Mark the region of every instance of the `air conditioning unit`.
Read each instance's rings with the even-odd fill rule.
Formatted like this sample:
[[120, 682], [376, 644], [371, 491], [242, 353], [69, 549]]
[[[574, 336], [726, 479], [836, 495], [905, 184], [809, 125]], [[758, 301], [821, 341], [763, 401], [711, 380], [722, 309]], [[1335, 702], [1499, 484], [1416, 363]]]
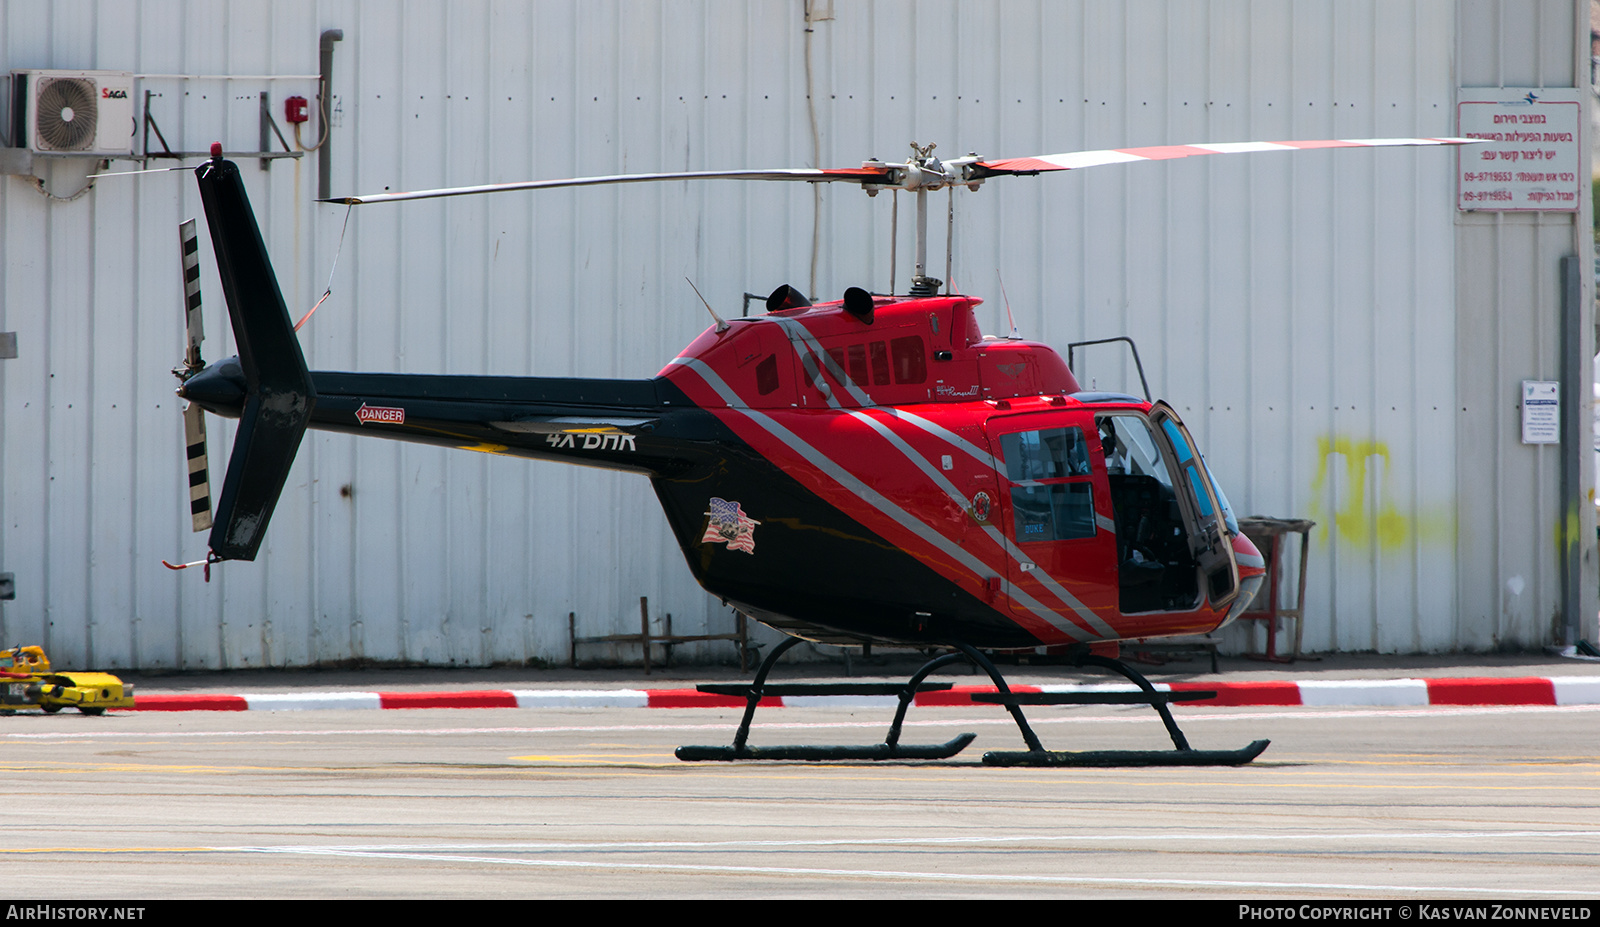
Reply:
[[13, 70], [12, 141], [18, 148], [24, 147], [38, 155], [131, 157], [135, 133], [132, 73], [110, 71]]

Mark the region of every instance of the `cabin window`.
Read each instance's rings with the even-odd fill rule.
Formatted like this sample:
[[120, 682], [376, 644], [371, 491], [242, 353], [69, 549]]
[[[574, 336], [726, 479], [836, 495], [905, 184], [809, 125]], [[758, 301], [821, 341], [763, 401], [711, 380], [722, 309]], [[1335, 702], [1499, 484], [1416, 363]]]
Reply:
[[1085, 479], [1092, 473], [1086, 441], [1081, 428], [1070, 427], [1030, 431], [1001, 435], [1000, 442], [1008, 480], [1012, 482], [1011, 497], [1017, 540], [1022, 542], [1064, 540], [1094, 537], [1096, 529], [1092, 484]]
[[1094, 537], [1096, 531], [1092, 487], [1088, 482], [1013, 486], [1011, 492], [1016, 538], [1021, 542], [1077, 539]]
[[1002, 454], [1006, 464], [1008, 479], [1014, 482], [1087, 476], [1091, 473], [1088, 450], [1082, 430], [1076, 426], [1001, 435]]
[[851, 379], [859, 384], [865, 384], [869, 382], [865, 345], [857, 344], [849, 346], [847, 353], [848, 363], [848, 373]]
[[1187, 441], [1183, 437], [1178, 428], [1169, 420], [1163, 420], [1162, 425], [1178, 458], [1180, 467], [1185, 473], [1199, 507], [1201, 516], [1210, 519], [1213, 515], [1213, 511], [1208, 493], [1202, 483], [1202, 479], [1198, 471]]
[[881, 341], [869, 343], [870, 359], [873, 385], [878, 386], [889, 385], [891, 381], [889, 358], [886, 344]]
[[845, 349], [842, 347], [827, 348], [827, 354], [832, 363], [825, 366], [831, 374], [835, 374], [836, 379], [840, 378], [844, 374], [846, 362], [845, 357]]
[[758, 393], [763, 396], [768, 395], [777, 390], [779, 386], [779, 376], [776, 356], [771, 354], [758, 363], [755, 370]]
[[923, 339], [919, 336], [914, 335], [893, 339], [889, 342], [895, 378], [897, 384], [920, 384], [926, 381], [926, 359]]

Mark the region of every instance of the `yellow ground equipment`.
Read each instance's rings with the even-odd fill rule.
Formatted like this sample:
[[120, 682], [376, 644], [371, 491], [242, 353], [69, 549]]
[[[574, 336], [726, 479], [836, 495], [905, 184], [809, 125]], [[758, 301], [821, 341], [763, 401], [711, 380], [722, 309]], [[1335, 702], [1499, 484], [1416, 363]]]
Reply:
[[23, 708], [38, 708], [47, 713], [54, 713], [65, 707], [75, 707], [84, 714], [99, 715], [109, 708], [133, 708], [133, 685], [126, 685], [117, 677], [106, 673], [82, 672], [53, 673], [44, 651], [39, 646], [26, 646], [0, 652], [0, 713], [9, 714]]

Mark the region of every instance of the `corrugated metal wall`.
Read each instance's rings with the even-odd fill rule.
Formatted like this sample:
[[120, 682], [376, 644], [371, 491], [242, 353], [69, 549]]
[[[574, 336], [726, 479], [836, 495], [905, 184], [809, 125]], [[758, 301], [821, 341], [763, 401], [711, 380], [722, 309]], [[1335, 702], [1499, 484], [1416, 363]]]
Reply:
[[[1283, 2], [817, 2], [809, 33], [800, 2], [91, 2], [0, 2], [0, 67], [106, 68], [150, 74], [314, 74], [320, 31], [338, 27], [331, 159], [336, 194], [630, 171], [853, 164], [869, 157], [902, 160], [911, 140], [996, 156], [1198, 141], [1452, 134], [1457, 10], [1448, 0]], [[41, 642], [63, 663], [117, 667], [294, 665], [354, 659], [473, 663], [565, 658], [567, 612], [590, 634], [636, 629], [640, 594], [680, 632], [728, 630], [732, 616], [693, 585], [644, 480], [559, 466], [317, 434], [306, 440], [259, 562], [222, 567], [210, 585], [160, 569], [158, 560], [203, 553], [187, 530], [172, 366], [181, 350], [176, 223], [201, 211], [191, 177], [177, 173], [106, 179], [74, 203], [48, 202], [19, 178], [0, 180], [0, 330], [19, 332], [20, 358], [0, 362], [0, 569], [16, 572], [18, 598], [0, 613], [4, 641]], [[1487, 557], [1458, 542], [1458, 406], [1454, 154], [1436, 149], [1202, 158], [990, 183], [957, 199], [955, 285], [988, 296], [986, 329], [1007, 331], [1000, 279], [1023, 333], [1055, 343], [1126, 334], [1138, 338], [1154, 390], [1185, 413], [1240, 512], [1311, 516], [1322, 524], [1313, 540], [1307, 647], [1405, 651], [1491, 644], [1460, 627], [1462, 577]], [[707, 323], [685, 275], [725, 314], [783, 281], [811, 286], [814, 191], [802, 186], [711, 183], [607, 188], [365, 207], [351, 218], [331, 297], [301, 336], [313, 368], [630, 377], [652, 374]], [[344, 208], [315, 204], [315, 157], [244, 173], [292, 311], [320, 295], [340, 240]], [[167, 138], [186, 148], [254, 149], [259, 91], [315, 97], [314, 81], [145, 78]], [[888, 289], [890, 197], [822, 189], [814, 291], [830, 299], [852, 285]], [[207, 242], [208, 358], [232, 352]], [[1132, 367], [1107, 350], [1079, 364], [1087, 384], [1133, 386]], [[911, 199], [901, 198], [899, 286], [909, 280]], [[211, 419], [214, 461], [233, 439], [230, 425]], [[929, 273], [943, 273], [940, 231]]]
[[[1593, 492], [1572, 500], [1561, 499], [1561, 446], [1520, 443], [1520, 384], [1523, 379], [1556, 380], [1561, 376], [1563, 342], [1576, 335], [1586, 364], [1584, 382], [1591, 381], [1594, 354], [1591, 201], [1584, 195], [1580, 212], [1460, 213], [1457, 222], [1457, 403], [1458, 517], [1459, 604], [1452, 645], [1472, 650], [1561, 640], [1561, 518], [1570, 504], [1581, 544], [1582, 636], [1594, 641], [1596, 564]], [[1589, 3], [1560, 0], [1473, 0], [1462, 4], [1458, 54], [1462, 87], [1587, 87]], [[1562, 331], [1560, 259], [1579, 254], [1586, 320], [1575, 332]], [[1581, 453], [1584, 487], [1594, 487], [1593, 454]], [[1588, 404], [1562, 413], [1587, 423], [1593, 416]]]

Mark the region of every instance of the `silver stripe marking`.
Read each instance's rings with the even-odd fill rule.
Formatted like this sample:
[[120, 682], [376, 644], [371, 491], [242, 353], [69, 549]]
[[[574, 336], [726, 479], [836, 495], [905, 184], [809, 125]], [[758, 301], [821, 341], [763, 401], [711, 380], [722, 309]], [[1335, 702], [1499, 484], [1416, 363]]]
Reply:
[[[815, 359], [802, 340], [797, 339], [796, 335], [789, 327], [788, 320], [774, 318], [761, 320], [780, 327], [799, 359], [805, 376], [824, 397], [830, 407], [837, 409], [842, 407], [835, 397], [831, 388], [823, 377]], [[731, 405], [732, 399], [729, 407], [749, 408], [741, 399], [738, 406]]]
[[998, 472], [1002, 469], [1001, 463], [986, 450], [975, 445], [953, 432], [930, 420], [904, 410], [885, 407], [879, 410], [886, 414], [891, 415], [932, 435], [946, 441], [975, 459], [980, 463]]
[[788, 340], [799, 359], [805, 375], [822, 395], [831, 408], [842, 408], [830, 386], [822, 375], [816, 360], [802, 339], [797, 338], [796, 334], [790, 327], [788, 320], [772, 319], [772, 323], [778, 325]]
[[[992, 568], [884, 497], [766, 414], [755, 409], [739, 409], [741, 413], [787, 445], [844, 488], [903, 527], [957, 561], [980, 577], [992, 575]], [[677, 357], [670, 364], [689, 367], [725, 400], [734, 393], [721, 378], [702, 361], [696, 358]], [[1012, 597], [1031, 611], [1045, 607], [1027, 595], [1014, 590]], [[1080, 640], [1084, 639], [1082, 630], [1070, 625], [1065, 629], [1051, 621], [1053, 625]]]
[[[1022, 571], [1029, 573], [1088, 623], [1100, 636], [1114, 638], [1120, 636], [1100, 616], [1068, 591], [1049, 572], [1035, 568]], [[879, 411], [904, 419], [915, 419], [909, 423], [923, 428], [931, 434], [948, 441], [991, 467], [999, 474], [1001, 463], [985, 452], [974, 453], [976, 448], [956, 435], [930, 421], [902, 411], [884, 408]], [[1031, 560], [1003, 533], [992, 525], [984, 525], [984, 531], [1020, 565]], [[966, 508], [966, 499], [938, 473], [930, 468], [930, 463], [922, 468], [947, 490], [957, 502]], [[925, 461], [895, 435], [892, 439], [907, 456], [921, 467]], [[1114, 521], [1108, 529], [1115, 533]], [[1097, 512], [1097, 521], [1105, 518]]]
[[[803, 324], [791, 319], [773, 319], [775, 323], [784, 329], [796, 351], [801, 354], [803, 362], [808, 352], [816, 361], [807, 370], [816, 371], [816, 364], [820, 364], [835, 378], [861, 407], [870, 407], [876, 404], [838, 365]], [[838, 403], [832, 401], [832, 392], [817, 373], [818, 388], [830, 398], [830, 406], [839, 407]]]
[[[964, 495], [952, 484], [928, 461], [888, 427], [862, 412], [849, 412], [852, 416], [866, 423], [887, 440], [946, 492], [948, 496], [964, 509], [968, 508], [968, 502]], [[1114, 632], [1090, 610], [1058, 584], [1043, 570], [1032, 574], [1094, 627], [1103, 636], [1114, 636]], [[1060, 622], [1056, 612], [1016, 589], [1015, 583], [1011, 583], [1010, 596], [1036, 615], [1065, 633], [1082, 636], [1082, 630], [1074, 625]], [[991, 524], [981, 526], [986, 535], [1001, 549], [1020, 563], [1027, 560], [996, 527]]]

